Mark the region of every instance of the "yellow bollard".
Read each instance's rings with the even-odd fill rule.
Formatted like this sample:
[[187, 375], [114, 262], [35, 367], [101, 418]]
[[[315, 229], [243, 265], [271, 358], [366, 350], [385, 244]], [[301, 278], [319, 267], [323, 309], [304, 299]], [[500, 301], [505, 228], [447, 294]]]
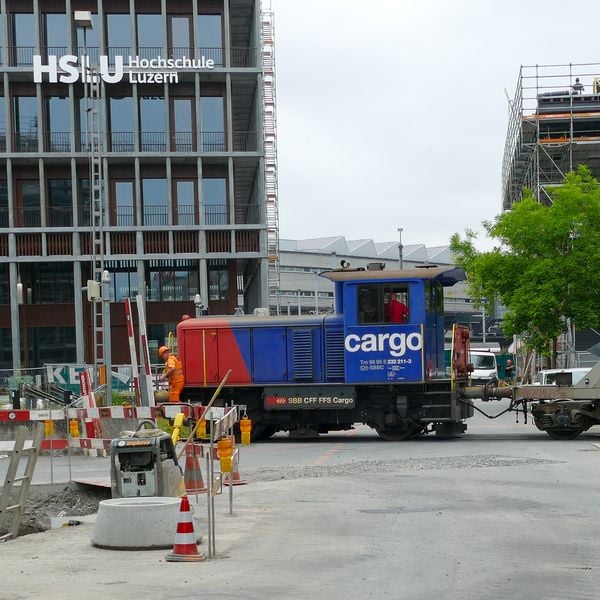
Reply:
[[50, 437], [54, 435], [55, 433], [55, 428], [54, 421], [50, 420], [45, 420], [44, 424], [45, 426], [45, 435], [46, 437]]
[[207, 420], [203, 419], [198, 423], [197, 433], [197, 437], [201, 439], [203, 439], [207, 438], [206, 425], [206, 421]]
[[175, 416], [173, 425], [172, 436], [172, 441], [175, 446], [179, 440], [181, 429], [184, 425], [185, 415], [184, 413], [179, 413]]
[[252, 422], [246, 415], [240, 420], [239, 424], [241, 435], [241, 441], [242, 445], [250, 445], [251, 438], [251, 434]]
[[71, 419], [69, 422], [69, 436], [75, 438], [80, 437], [80, 434], [78, 422], [76, 419]]
[[218, 456], [220, 461], [221, 471], [225, 473], [230, 473], [233, 469], [233, 442], [231, 438], [224, 438], [219, 440], [217, 444]]

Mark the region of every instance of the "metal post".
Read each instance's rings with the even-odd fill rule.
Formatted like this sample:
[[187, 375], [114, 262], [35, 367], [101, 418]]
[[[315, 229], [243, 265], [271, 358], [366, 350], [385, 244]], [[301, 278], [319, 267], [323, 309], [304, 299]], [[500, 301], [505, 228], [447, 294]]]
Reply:
[[486, 316], [485, 305], [483, 305], [482, 308], [482, 343], [485, 344], [486, 342]]
[[318, 280], [319, 275], [319, 271], [315, 269], [315, 315], [319, 314], [318, 296], [319, 290], [318, 291], [319, 278]]
[[112, 368], [111, 345], [110, 295], [110, 274], [108, 270], [103, 270], [102, 275], [102, 282], [103, 322], [103, 342], [104, 362], [106, 377], [106, 383], [105, 404], [112, 407]]
[[399, 240], [398, 251], [399, 249], [399, 269], [402, 270], [403, 268], [403, 253], [402, 236], [403, 228], [398, 228]]

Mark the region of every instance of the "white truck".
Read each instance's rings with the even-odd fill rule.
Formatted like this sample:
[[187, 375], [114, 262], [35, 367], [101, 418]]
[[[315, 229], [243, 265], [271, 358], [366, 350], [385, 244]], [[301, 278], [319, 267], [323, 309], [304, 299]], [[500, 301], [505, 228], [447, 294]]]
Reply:
[[491, 378], [498, 376], [497, 362], [495, 353], [483, 350], [471, 349], [469, 353], [469, 361], [473, 366], [473, 370], [471, 373], [471, 385], [487, 384]]

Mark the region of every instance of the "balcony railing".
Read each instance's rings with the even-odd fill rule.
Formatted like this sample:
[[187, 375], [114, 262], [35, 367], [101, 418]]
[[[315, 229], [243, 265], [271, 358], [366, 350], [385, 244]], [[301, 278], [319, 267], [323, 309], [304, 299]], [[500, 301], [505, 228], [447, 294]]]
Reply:
[[226, 204], [220, 205], [207, 205], [203, 206], [204, 225], [220, 225], [227, 224], [228, 220], [228, 210]]
[[15, 220], [18, 227], [41, 227], [41, 210], [39, 206], [37, 207], [27, 207], [15, 210]]
[[141, 141], [141, 152], [164, 152], [167, 150], [166, 139], [166, 135], [164, 131], [144, 131], [140, 133]]
[[201, 133], [202, 145], [202, 152], [223, 152], [226, 150], [225, 139], [225, 134], [223, 131], [209, 132], [211, 131], [206, 131]]
[[176, 225], [196, 225], [196, 218], [195, 205], [191, 204], [179, 204], [177, 208], [176, 217]]
[[[135, 210], [133, 206], [118, 206], [114, 212], [111, 218], [111, 225], [116, 225], [122, 227], [131, 227], [135, 225]], [[152, 207], [146, 207], [148, 209]]]
[[72, 227], [73, 223], [72, 208], [68, 206], [48, 206], [47, 210], [48, 216], [48, 227]]
[[128, 58], [132, 53], [131, 47], [113, 47], [111, 46], [107, 48], [108, 61], [110, 66], [114, 66], [115, 62], [115, 56], [123, 56], [123, 61], [125, 67], [128, 62]]
[[44, 132], [44, 147], [46, 152], [71, 152], [70, 132], [53, 132]]
[[255, 204], [235, 204], [235, 224], [260, 224], [260, 213], [259, 206]]
[[156, 206], [148, 205], [143, 207], [143, 225], [148, 226], [160, 227], [169, 225], [169, 212], [167, 206]]
[[223, 58], [224, 54], [224, 49], [220, 47], [199, 47], [197, 50], [197, 59], [201, 58], [203, 56], [207, 59], [211, 59], [214, 63], [215, 67], [224, 67], [224, 62]]
[[8, 48], [10, 57], [10, 62], [11, 66], [25, 66], [33, 64], [33, 56], [36, 52], [36, 47], [12, 46]]
[[127, 132], [117, 132], [113, 131], [109, 133], [109, 147], [111, 152], [133, 152], [135, 149], [135, 143], [134, 132], [131, 131]]
[[138, 56], [142, 59], [147, 59], [149, 60], [157, 57], [161, 54], [164, 58], [164, 52], [163, 47], [139, 47], [138, 52]]
[[13, 150], [16, 152], [38, 152], [38, 131], [31, 131], [29, 132], [12, 132]]
[[191, 131], [179, 131], [171, 134], [171, 150], [179, 152], [190, 152], [195, 151], [196, 147], [195, 141], [195, 137]]
[[258, 151], [258, 139], [256, 131], [251, 131], [247, 132], [233, 132], [232, 139], [233, 137], [233, 151], [242, 152], [254, 152]]
[[[87, 46], [87, 55], [89, 56], [89, 60], [90, 66], [99, 65], [99, 58], [100, 52], [98, 47], [91, 47]], [[81, 45], [78, 49], [78, 56], [82, 56], [86, 53], [86, 49]]]
[[233, 47], [231, 50], [231, 67], [236, 68], [254, 68], [257, 64], [257, 53], [256, 48], [240, 48]]

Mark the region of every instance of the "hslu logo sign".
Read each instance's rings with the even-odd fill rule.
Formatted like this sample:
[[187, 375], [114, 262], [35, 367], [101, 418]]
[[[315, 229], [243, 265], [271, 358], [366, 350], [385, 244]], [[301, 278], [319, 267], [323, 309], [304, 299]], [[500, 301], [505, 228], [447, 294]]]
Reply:
[[178, 70], [187, 69], [214, 69], [214, 60], [203, 57], [196, 59], [191, 59], [184, 56], [176, 59], [166, 59], [159, 56], [152, 59], [145, 59], [138, 56], [129, 56], [126, 64], [122, 56], [113, 56], [113, 64], [109, 64], [109, 57], [105, 55], [100, 55], [98, 70], [94, 74], [90, 69], [89, 56], [64, 55], [59, 57], [52, 55], [47, 56], [47, 62], [43, 62], [41, 55], [33, 55], [33, 77], [35, 83], [41, 83], [46, 73], [49, 83], [74, 83], [80, 80], [90, 83], [94, 77], [99, 77], [106, 83], [120, 83], [124, 78], [133, 83], [178, 83]]

